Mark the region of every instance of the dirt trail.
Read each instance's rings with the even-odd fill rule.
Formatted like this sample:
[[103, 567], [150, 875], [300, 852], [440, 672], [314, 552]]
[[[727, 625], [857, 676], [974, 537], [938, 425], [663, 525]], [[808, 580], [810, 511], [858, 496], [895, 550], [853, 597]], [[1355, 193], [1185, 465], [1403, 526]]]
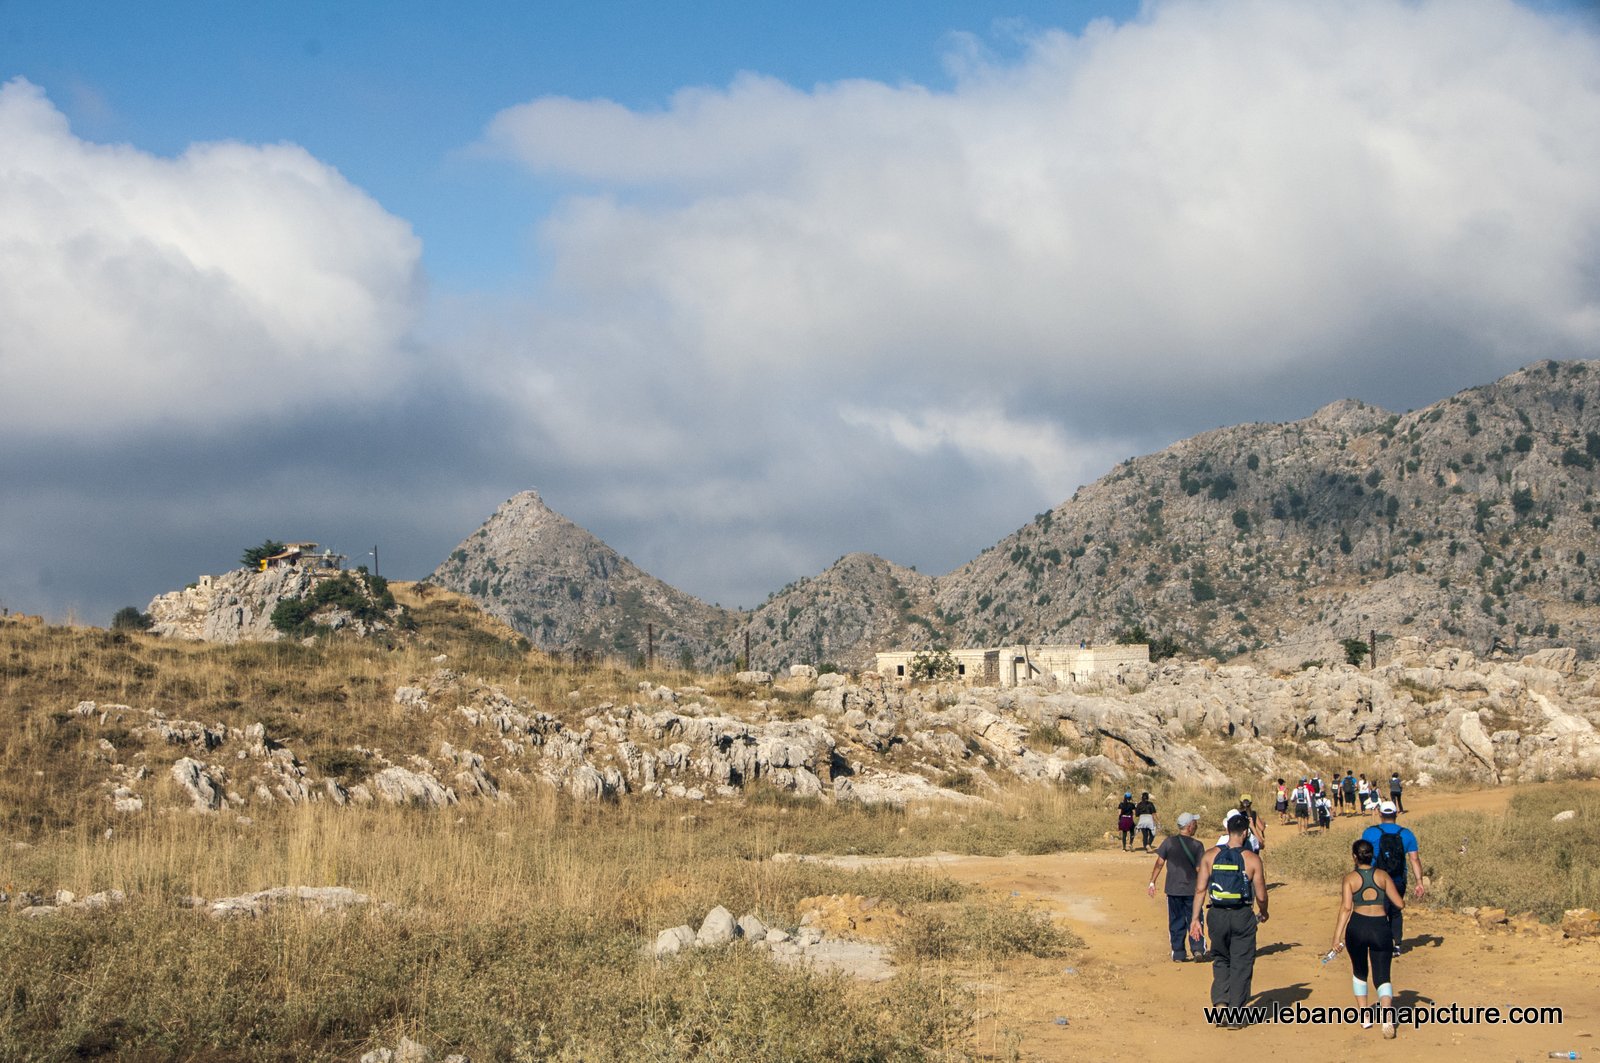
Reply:
[[[1402, 1053], [1410, 1061], [1542, 1060], [1553, 1050], [1573, 1050], [1600, 1060], [1600, 946], [1502, 932], [1486, 933], [1465, 917], [1420, 906], [1406, 912], [1406, 953], [1394, 963], [1398, 1004], [1561, 1006], [1565, 1017], [1562, 1026], [1431, 1026], [1401, 1030], [1395, 1043], [1358, 1027], [1265, 1025], [1234, 1031], [1206, 1026], [1201, 1010], [1209, 1000], [1210, 964], [1171, 962], [1165, 927], [1165, 898], [1145, 895], [1153, 854], [1106, 851], [998, 858], [958, 857], [939, 860], [944, 872], [971, 884], [1041, 902], [1083, 936], [1088, 947], [1065, 959], [1011, 966], [980, 994], [980, 1005], [993, 1015], [984, 1022], [983, 1048], [1003, 1055], [1009, 1041], [1028, 1060], [1162, 1061], [1206, 1054], [1278, 1059], [1354, 1059], [1360, 1053]], [[1330, 944], [1337, 909], [1336, 886], [1283, 880], [1273, 874], [1269, 847], [1270, 920], [1260, 928], [1253, 986], [1259, 1001], [1341, 1008], [1352, 1004], [1349, 962], [1342, 955], [1325, 968], [1318, 961]], [[1513, 790], [1502, 788], [1458, 793], [1417, 793], [1413, 812], [1504, 809]], [[1369, 819], [1351, 816], [1337, 823], [1328, 842], [1343, 847]], [[1420, 842], [1425, 857], [1430, 840], [1424, 830]]]

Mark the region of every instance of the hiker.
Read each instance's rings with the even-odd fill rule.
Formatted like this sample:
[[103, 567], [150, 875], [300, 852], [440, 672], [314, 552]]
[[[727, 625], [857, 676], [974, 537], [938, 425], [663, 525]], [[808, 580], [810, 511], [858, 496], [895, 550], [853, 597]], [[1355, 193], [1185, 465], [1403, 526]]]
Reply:
[[1327, 795], [1320, 795], [1316, 800], [1317, 823], [1324, 830], [1331, 828], [1333, 809]]
[[[1419, 898], [1423, 897], [1424, 887], [1417, 838], [1411, 830], [1396, 823], [1396, 805], [1385, 800], [1378, 807], [1380, 823], [1365, 829], [1361, 838], [1372, 845], [1375, 853], [1374, 866], [1384, 871], [1393, 881], [1398, 891], [1403, 895], [1408, 881], [1407, 869], [1414, 873], [1413, 896]], [[1394, 957], [1400, 955], [1402, 945], [1403, 915], [1400, 907], [1389, 906]]]
[[1250, 998], [1258, 923], [1268, 920], [1268, 899], [1262, 860], [1245, 845], [1249, 821], [1239, 814], [1226, 821], [1228, 843], [1206, 852], [1196, 875], [1197, 887], [1191, 913], [1190, 938], [1201, 935], [1203, 909], [1208, 899], [1211, 907], [1207, 919], [1213, 964], [1211, 1003], [1218, 1006], [1243, 1006]]
[[1357, 803], [1357, 788], [1354, 774], [1346, 770], [1344, 776], [1343, 785], [1344, 803], [1353, 812], [1360, 813], [1360, 807]]
[[1359, 779], [1357, 788], [1359, 801], [1359, 809], [1364, 812], [1369, 808], [1370, 786], [1366, 777], [1363, 773]]
[[1403, 787], [1398, 771], [1391, 773], [1388, 786], [1391, 801], [1396, 807], [1400, 815], [1405, 813], [1402, 799]]
[[1302, 778], [1298, 783], [1293, 793], [1292, 798], [1296, 823], [1303, 833], [1308, 824], [1310, 813], [1310, 795], [1306, 779]]
[[1343, 876], [1341, 905], [1333, 937], [1333, 951], [1348, 951], [1352, 969], [1352, 990], [1362, 1017], [1362, 1028], [1371, 1029], [1373, 1022], [1368, 1007], [1368, 987], [1372, 982], [1377, 985], [1383, 1037], [1395, 1037], [1394, 1014], [1392, 1010], [1393, 989], [1390, 972], [1393, 956], [1391, 952], [1391, 910], [1400, 911], [1404, 906], [1403, 892], [1388, 873], [1374, 865], [1374, 847], [1363, 837], [1352, 844], [1352, 856], [1355, 869]]
[[1265, 825], [1258, 813], [1252, 808], [1252, 798], [1248, 793], [1240, 796], [1238, 812], [1246, 818], [1248, 826], [1250, 847], [1257, 853], [1264, 851], [1266, 844], [1266, 836]]
[[1329, 788], [1332, 795], [1333, 807], [1333, 814], [1338, 815], [1342, 814], [1344, 802], [1344, 792], [1341, 774], [1336, 770]]
[[1147, 892], [1153, 898], [1164, 867], [1170, 864], [1165, 883], [1171, 957], [1174, 962], [1183, 962], [1188, 958], [1198, 961], [1205, 957], [1204, 936], [1189, 937], [1190, 923], [1196, 885], [1196, 874], [1205, 853], [1205, 845], [1196, 838], [1199, 822], [1198, 815], [1186, 811], [1177, 817], [1178, 833], [1165, 838], [1158, 848]]
[[1134, 831], [1136, 804], [1132, 801], [1132, 792], [1125, 792], [1122, 802], [1117, 806], [1118, 820], [1118, 829], [1121, 836], [1122, 847], [1125, 852], [1132, 851], [1132, 843]]
[[1277, 781], [1274, 810], [1280, 817], [1280, 825], [1287, 825], [1290, 821], [1288, 810], [1289, 803], [1288, 792], [1284, 779], [1280, 777]]
[[1142, 840], [1142, 850], [1148, 853], [1153, 843], [1157, 827], [1155, 820], [1157, 809], [1151, 798], [1149, 792], [1142, 792], [1141, 800], [1135, 807], [1135, 813], [1138, 818], [1136, 825]]

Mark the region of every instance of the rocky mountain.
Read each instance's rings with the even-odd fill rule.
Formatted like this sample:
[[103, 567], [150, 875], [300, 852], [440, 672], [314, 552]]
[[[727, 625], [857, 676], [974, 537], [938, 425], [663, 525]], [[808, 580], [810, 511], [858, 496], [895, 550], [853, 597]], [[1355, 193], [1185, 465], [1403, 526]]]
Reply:
[[1600, 483], [1600, 364], [1546, 362], [1401, 416], [1347, 399], [1293, 424], [1246, 424], [1207, 433], [1124, 464], [937, 583], [938, 616], [952, 637], [965, 641], [1109, 639], [1133, 626], [1172, 636], [1182, 646], [1222, 658], [1269, 650], [1286, 663], [1325, 656], [1336, 639], [1378, 632], [1491, 650], [1497, 646], [1525, 651], [1566, 643], [1594, 654], [1600, 577], [1595, 490]]
[[1143, 633], [1219, 659], [1251, 654], [1276, 665], [1339, 659], [1339, 640], [1377, 632], [1381, 641], [1410, 636], [1491, 652], [1571, 645], [1588, 658], [1600, 650], [1600, 519], [1594, 497], [1600, 477], [1600, 362], [1544, 362], [1416, 411], [1398, 414], [1350, 400], [1335, 402], [1302, 421], [1221, 428], [1124, 463], [956, 571], [935, 579], [863, 553], [848, 555], [822, 574], [787, 586], [750, 613], [719, 610], [650, 577], [528, 493], [512, 499], [438, 568], [431, 580], [467, 594], [548, 649], [583, 647], [639, 655], [646, 623], [655, 623], [657, 659], [689, 654], [702, 667], [732, 662], [749, 632], [752, 666], [771, 668], [798, 661], [863, 667], [876, 649], [1011, 642], [1104, 641]]
[[526, 491], [504, 502], [483, 525], [458, 545], [427, 581], [465, 595], [548, 651], [574, 651], [642, 659], [652, 647], [658, 661], [714, 667], [730, 663], [743, 646], [734, 647], [739, 613], [714, 607], [645, 573], [593, 535], [549, 508], [535, 491]]

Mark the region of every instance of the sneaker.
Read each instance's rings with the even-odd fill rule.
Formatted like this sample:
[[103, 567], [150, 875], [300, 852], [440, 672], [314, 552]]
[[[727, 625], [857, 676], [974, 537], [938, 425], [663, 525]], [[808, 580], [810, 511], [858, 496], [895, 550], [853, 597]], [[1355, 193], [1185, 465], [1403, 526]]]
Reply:
[[1402, 950], [1401, 945], [1397, 944], [1393, 946], [1393, 956], [1398, 957], [1402, 954]]
[[1394, 1039], [1397, 1033], [1395, 1023], [1390, 1021], [1385, 1021], [1382, 1025], [1382, 1036], [1386, 1039]]

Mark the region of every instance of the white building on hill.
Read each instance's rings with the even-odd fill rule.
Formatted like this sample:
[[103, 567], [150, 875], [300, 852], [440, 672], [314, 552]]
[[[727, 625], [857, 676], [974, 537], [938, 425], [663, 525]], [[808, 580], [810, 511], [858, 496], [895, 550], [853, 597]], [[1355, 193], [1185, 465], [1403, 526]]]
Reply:
[[[969, 648], [948, 650], [957, 667], [957, 679], [968, 684], [1007, 687], [1052, 678], [1061, 683], [1071, 683], [1110, 679], [1116, 681], [1129, 669], [1149, 665], [1149, 646], [1144, 644], [1118, 644], [1102, 646], [1040, 645], [1016, 644], [997, 648]], [[881, 652], [876, 654], [875, 670], [891, 682], [909, 682], [912, 660], [926, 650]]]

